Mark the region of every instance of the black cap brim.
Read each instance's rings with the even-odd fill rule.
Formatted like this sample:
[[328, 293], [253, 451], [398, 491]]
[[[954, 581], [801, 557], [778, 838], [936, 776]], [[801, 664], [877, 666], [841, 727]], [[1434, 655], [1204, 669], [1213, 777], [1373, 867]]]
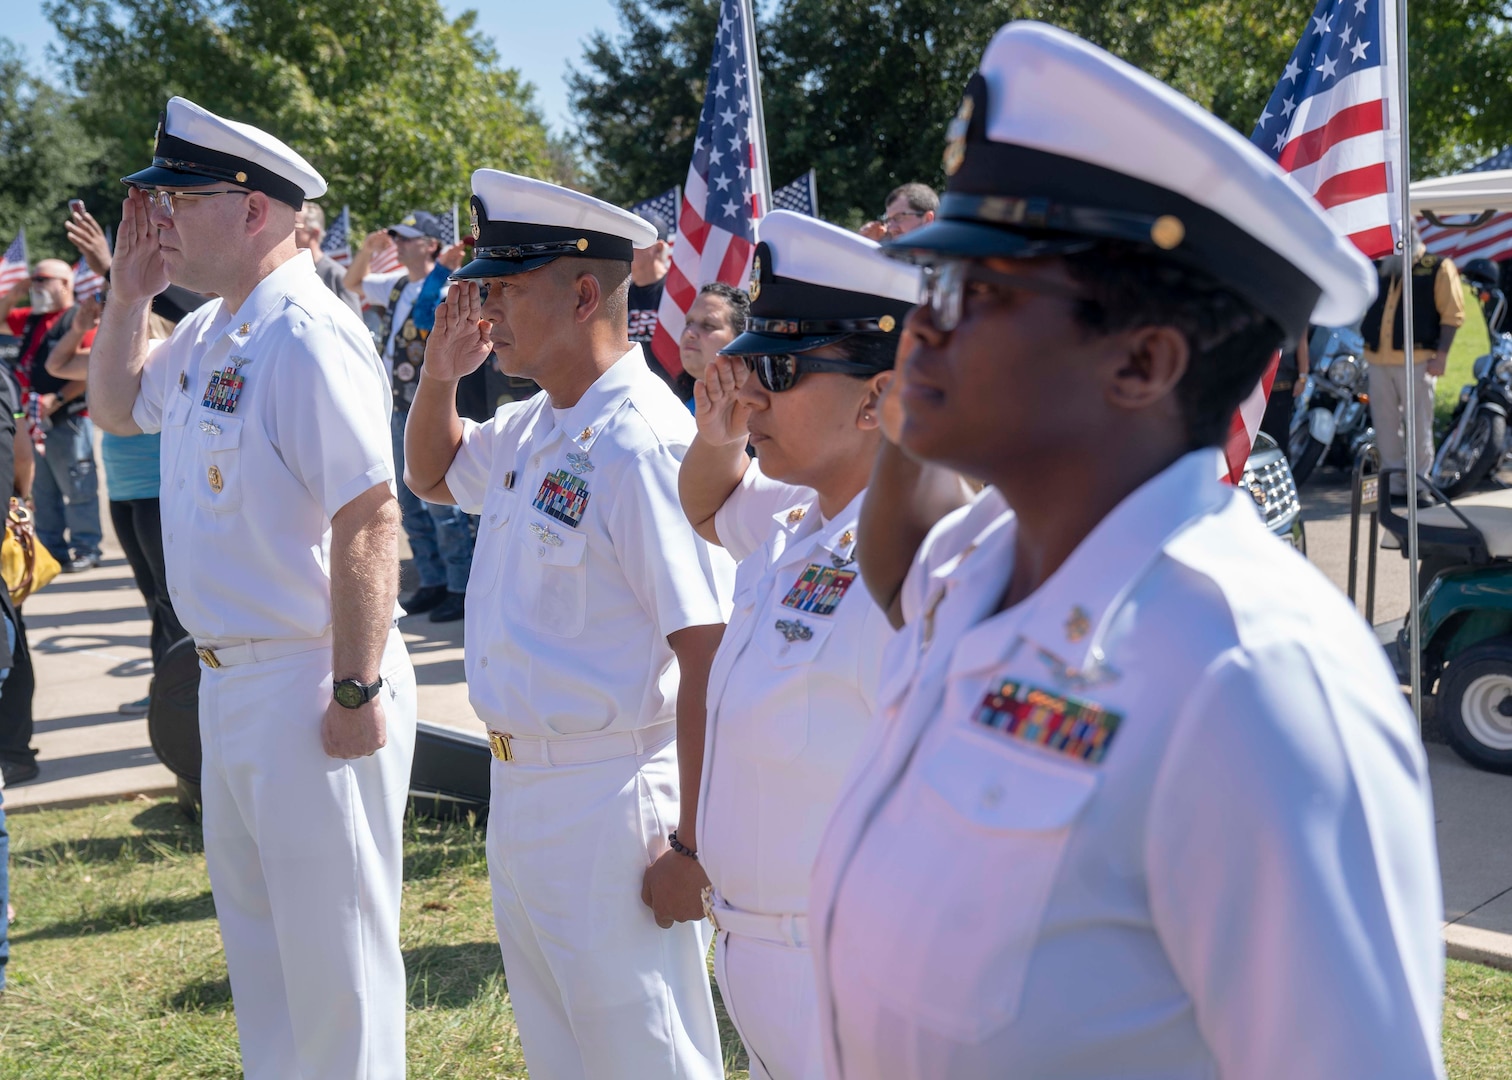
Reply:
[[847, 334], [830, 334], [791, 336], [746, 331], [739, 335], [728, 345], [719, 351], [721, 355], [737, 356], [794, 354], [812, 351], [840, 341], [853, 335]]
[[191, 188], [206, 187], [228, 182], [222, 179], [198, 173], [180, 171], [154, 165], [123, 178], [121, 182], [133, 187], [144, 188]]
[[1047, 234], [1035, 235], [981, 223], [937, 218], [934, 222], [881, 245], [885, 254], [906, 261], [926, 264], [940, 259], [1033, 258], [1062, 255], [1090, 249], [1095, 242], [1084, 236]]
[[450, 280], [475, 280], [507, 277], [535, 270], [562, 257], [559, 253], [518, 260], [487, 259], [483, 258], [474, 259], [461, 267], [450, 275]]

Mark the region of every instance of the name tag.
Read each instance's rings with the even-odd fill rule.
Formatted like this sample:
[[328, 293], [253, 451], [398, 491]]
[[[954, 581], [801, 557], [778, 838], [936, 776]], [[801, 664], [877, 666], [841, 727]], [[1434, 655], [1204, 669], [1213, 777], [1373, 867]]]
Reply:
[[975, 723], [1005, 735], [1093, 765], [1102, 763], [1122, 720], [1122, 716], [1093, 703], [1052, 693], [1011, 680], [1005, 680], [994, 690], [988, 692], [973, 717]]
[[833, 613], [857, 577], [856, 571], [821, 566], [812, 562], [806, 567], [783, 600], [783, 605], [796, 610], [826, 617]]
[[534, 508], [574, 528], [579, 525], [586, 510], [590, 494], [587, 484], [580, 478], [561, 468], [550, 473], [543, 481], [533, 502]]

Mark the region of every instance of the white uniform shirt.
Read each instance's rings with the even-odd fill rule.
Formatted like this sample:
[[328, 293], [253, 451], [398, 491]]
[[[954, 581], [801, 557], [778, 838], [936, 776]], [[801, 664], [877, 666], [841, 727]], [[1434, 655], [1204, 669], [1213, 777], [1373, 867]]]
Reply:
[[723, 901], [741, 910], [776, 915], [807, 912], [809, 876], [822, 831], [849, 765], [872, 727], [883, 648], [894, 631], [866, 589], [854, 560], [862, 493], [829, 523], [822, 520], [815, 491], [772, 482], [755, 463], [715, 517], [715, 531], [738, 563], [732, 616], [711, 669], [699, 827], [700, 860]]
[[[217, 298], [186, 317], [147, 360], [132, 417], [145, 433], [161, 431], [162, 529], [170, 592], [178, 618], [197, 642], [212, 647], [259, 639], [320, 637], [331, 627], [329, 555], [332, 516], [353, 498], [394, 478], [389, 420], [391, 393], [362, 321], [317, 277], [309, 252], [303, 250], [264, 278], [234, 314]], [[229, 368], [243, 380], [233, 412], [204, 405], [211, 378]]]
[[679, 669], [666, 637], [682, 628], [725, 623], [734, 574], [730, 557], [697, 537], [680, 510], [676, 475], [695, 429], [692, 417], [661, 380], [650, 372], [637, 344], [568, 409], [557, 414], [544, 391], [525, 402], [507, 403], [483, 426], [464, 419], [463, 442], [445, 480], [459, 507], [481, 517], [469, 584], [465, 634], [466, 670], [472, 707], [491, 729], [515, 735], [544, 737], [640, 729], [674, 717]]
[[[1441, 901], [1426, 761], [1415, 726], [1373, 634], [1315, 568], [1266, 533], [1247, 497], [1215, 481], [1217, 450], [1189, 454], [1120, 504], [1036, 593], [1009, 611], [992, 614], [1010, 576], [1015, 522], [1007, 513], [935, 574], [923, 615], [904, 629], [879, 693], [885, 729], [849, 777], [816, 861], [811, 915], [829, 1075], [843, 1078], [1136, 1077], [1247, 1080], [1427, 1077], [1440, 1075]], [[1038, 744], [1070, 702], [1096, 707], [1080, 714], [1084, 754]]]

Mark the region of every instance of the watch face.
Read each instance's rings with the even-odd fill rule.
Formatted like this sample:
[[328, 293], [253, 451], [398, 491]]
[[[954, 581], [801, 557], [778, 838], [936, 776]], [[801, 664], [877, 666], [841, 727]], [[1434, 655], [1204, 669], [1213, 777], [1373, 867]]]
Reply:
[[350, 682], [337, 683], [334, 689], [334, 696], [337, 703], [347, 708], [356, 708], [365, 703], [365, 696], [361, 688], [355, 684]]

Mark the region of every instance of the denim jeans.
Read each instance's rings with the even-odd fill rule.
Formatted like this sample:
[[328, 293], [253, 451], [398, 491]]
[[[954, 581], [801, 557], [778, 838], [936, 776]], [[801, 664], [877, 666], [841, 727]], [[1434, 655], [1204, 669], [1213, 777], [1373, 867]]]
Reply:
[[[9, 922], [8, 905], [9, 890], [8, 885], [9, 834], [3, 807], [3, 788], [0, 788], [0, 990], [4, 990], [9, 954], [8, 929]], [[5, 622], [6, 634], [12, 650], [16, 647], [16, 628], [7, 617], [0, 616], [0, 621]], [[10, 668], [0, 669], [0, 693], [3, 693], [3, 685], [10, 672]]]
[[413, 552], [420, 588], [444, 586], [451, 592], [465, 593], [470, 570], [474, 543], [474, 532], [468, 516], [459, 507], [423, 502], [403, 482], [404, 461], [403, 450], [404, 429], [408, 416], [408, 409], [396, 409], [392, 415], [391, 426], [399, 502], [403, 526]]
[[39, 540], [62, 563], [66, 563], [71, 556], [99, 555], [102, 534], [98, 494], [98, 471], [94, 457], [92, 423], [86, 415], [69, 419], [54, 419], [45, 436], [45, 453], [37, 453], [34, 490], [36, 534]]

